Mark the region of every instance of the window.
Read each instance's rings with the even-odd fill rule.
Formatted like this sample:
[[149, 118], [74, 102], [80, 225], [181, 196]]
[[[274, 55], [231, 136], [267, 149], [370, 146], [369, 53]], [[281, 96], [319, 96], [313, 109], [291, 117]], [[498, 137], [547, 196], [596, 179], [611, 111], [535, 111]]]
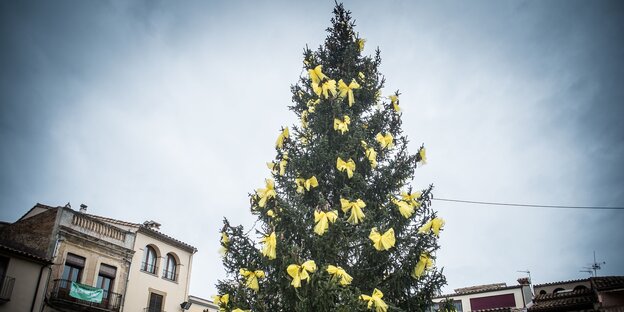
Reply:
[[150, 246], [146, 246], [144, 254], [144, 258], [141, 269], [142, 270], [149, 273], [156, 274], [156, 266], [157, 256], [156, 252], [154, 248]]
[[149, 305], [147, 311], [150, 312], [162, 312], [163, 300], [163, 296], [155, 293], [150, 293]]
[[85, 258], [76, 255], [69, 252], [66, 257], [65, 264], [62, 276], [63, 283], [67, 284], [71, 282], [81, 282], [82, 272], [85, 266]]
[[167, 259], [165, 268], [163, 273], [163, 277], [169, 280], [174, 281], [177, 279], [177, 263], [175, 257], [170, 253], [168, 254], [167, 255]]
[[103, 296], [103, 300], [108, 300], [110, 291], [112, 293], [113, 284], [115, 279], [116, 273], [116, 267], [104, 264], [100, 264], [100, 270], [98, 276], [96, 287], [100, 288], [104, 290]]

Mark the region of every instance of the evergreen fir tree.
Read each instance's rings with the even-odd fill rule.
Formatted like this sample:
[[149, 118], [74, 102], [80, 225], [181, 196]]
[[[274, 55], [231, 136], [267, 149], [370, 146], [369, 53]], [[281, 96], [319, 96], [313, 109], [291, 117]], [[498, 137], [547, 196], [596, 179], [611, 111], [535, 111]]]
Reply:
[[430, 207], [432, 186], [414, 192], [409, 184], [417, 166], [426, 163], [425, 149], [422, 145], [416, 154], [408, 154], [408, 139], [402, 134], [398, 92], [386, 97], [380, 96], [385, 80], [378, 70], [381, 60], [378, 48], [373, 57], [361, 55], [365, 41], [355, 32], [350, 13], [339, 3], [334, 9], [334, 13], [325, 43], [316, 51], [305, 48], [303, 65], [307, 73], [291, 88], [293, 105], [289, 107], [300, 119], [301, 124], [281, 129], [276, 145], [276, 159], [268, 165], [273, 175], [262, 188], [250, 195], [251, 211], [257, 218], [258, 229], [251, 235], [240, 226], [233, 226], [225, 219], [222, 231], [223, 261], [229, 279], [218, 281], [219, 294], [214, 301], [225, 311], [397, 311], [424, 311], [435, 293], [445, 282], [445, 278], [434, 265], [435, 251], [439, 248], [437, 237], [443, 222]]

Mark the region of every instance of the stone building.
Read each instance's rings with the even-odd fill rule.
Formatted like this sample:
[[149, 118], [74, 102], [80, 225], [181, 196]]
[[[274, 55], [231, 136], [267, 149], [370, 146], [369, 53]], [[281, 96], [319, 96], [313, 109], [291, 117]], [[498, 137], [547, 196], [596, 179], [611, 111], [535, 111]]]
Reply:
[[570, 312], [590, 311], [613, 312], [624, 312], [624, 276], [607, 276], [603, 277], [594, 277], [583, 279], [547, 283], [533, 286], [536, 294], [533, 305], [527, 310], [530, 312]]
[[[85, 205], [81, 205], [80, 211], [75, 211], [68, 205], [64, 207], [54, 207], [37, 204], [15, 223], [0, 223], [0, 271], [3, 282], [0, 286], [0, 311], [96, 311], [100, 312], [115, 311], [179, 311], [188, 294], [193, 255], [197, 250], [193, 247], [158, 231], [158, 224], [152, 221], [141, 224], [128, 222], [87, 214]], [[8, 296], [4, 294], [10, 287], [12, 291]]]
[[452, 300], [454, 306], [457, 312], [497, 311], [502, 312], [525, 311], [527, 306], [531, 301], [532, 295], [530, 286], [530, 282], [528, 278], [520, 278], [517, 285], [507, 286], [506, 283], [500, 283], [474, 286], [456, 289], [454, 293], [435, 297], [433, 300], [434, 303], [430, 310], [434, 312], [440, 310], [440, 305], [443, 300]]

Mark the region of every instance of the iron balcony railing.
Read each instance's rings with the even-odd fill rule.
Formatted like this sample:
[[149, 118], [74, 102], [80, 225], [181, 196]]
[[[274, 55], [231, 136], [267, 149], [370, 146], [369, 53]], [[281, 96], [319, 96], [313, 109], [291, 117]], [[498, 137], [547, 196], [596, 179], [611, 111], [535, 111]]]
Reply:
[[0, 276], [0, 302], [5, 302], [10, 300], [15, 280], [15, 278], [9, 276], [3, 275], [5, 276]]
[[55, 279], [53, 283], [52, 291], [49, 298], [51, 302], [61, 305], [70, 306], [78, 305], [88, 307], [92, 307], [99, 310], [103, 309], [111, 311], [120, 311], [120, 308], [122, 300], [122, 295], [117, 293], [111, 292], [104, 290], [101, 303], [91, 302], [75, 298], [70, 296], [70, 293], [72, 281], [61, 279]]
[[169, 271], [165, 269], [164, 271], [163, 269], [163, 278], [172, 281], [177, 281], [178, 277], [178, 275], [176, 271]]
[[142, 262], [141, 267], [141, 271], [142, 271], [153, 274], [157, 274], [156, 272], [158, 271], [155, 263]]

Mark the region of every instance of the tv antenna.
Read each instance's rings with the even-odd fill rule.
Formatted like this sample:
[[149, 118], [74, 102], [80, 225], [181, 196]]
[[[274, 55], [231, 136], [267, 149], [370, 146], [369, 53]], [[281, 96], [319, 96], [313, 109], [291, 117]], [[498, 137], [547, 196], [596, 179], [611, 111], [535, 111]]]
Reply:
[[592, 275], [592, 277], [596, 277], [597, 275], [597, 270], [600, 270], [602, 265], [606, 264], [607, 263], [603, 261], [601, 262], [597, 262], [596, 258], [596, 254], [594, 250], [593, 254], [594, 260], [591, 266], [589, 267], [583, 267], [584, 270], [580, 270], [580, 272], [584, 272], [588, 273]]

